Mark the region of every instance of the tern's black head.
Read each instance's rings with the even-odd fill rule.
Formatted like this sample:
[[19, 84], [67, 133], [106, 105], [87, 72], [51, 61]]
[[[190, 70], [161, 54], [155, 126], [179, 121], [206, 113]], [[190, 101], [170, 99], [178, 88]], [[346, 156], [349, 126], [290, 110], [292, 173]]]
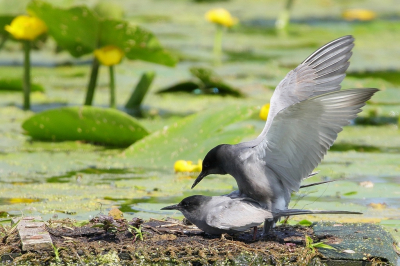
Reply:
[[167, 206], [161, 209], [162, 210], [177, 210], [181, 211], [192, 212], [200, 208], [210, 200], [211, 200], [211, 197], [200, 195], [194, 195], [186, 198], [182, 200], [179, 204]]
[[202, 170], [198, 177], [196, 179], [192, 186], [192, 189], [205, 177], [210, 174], [220, 174], [222, 175], [227, 174], [225, 170], [223, 168], [225, 155], [226, 149], [229, 145], [223, 144], [215, 147], [208, 152], [204, 159], [202, 163]]

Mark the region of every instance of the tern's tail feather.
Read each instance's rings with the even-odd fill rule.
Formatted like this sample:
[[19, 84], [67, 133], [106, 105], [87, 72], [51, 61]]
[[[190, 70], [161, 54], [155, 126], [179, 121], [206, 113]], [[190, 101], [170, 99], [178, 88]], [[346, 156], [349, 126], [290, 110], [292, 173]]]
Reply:
[[328, 183], [338, 181], [336, 180], [331, 180], [327, 181], [323, 181], [314, 183], [307, 184], [305, 185], [301, 185], [300, 188], [304, 188], [318, 185]]
[[312, 210], [293, 209], [288, 209], [286, 210], [280, 210], [276, 212], [274, 212], [275, 215], [280, 216], [290, 216], [295, 215], [314, 214], [362, 214], [361, 212], [343, 211], [330, 211]]

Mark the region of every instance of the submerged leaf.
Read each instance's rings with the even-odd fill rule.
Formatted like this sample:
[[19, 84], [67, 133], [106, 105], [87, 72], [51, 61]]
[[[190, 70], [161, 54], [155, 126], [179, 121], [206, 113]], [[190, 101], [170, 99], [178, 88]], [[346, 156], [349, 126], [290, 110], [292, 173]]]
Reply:
[[[0, 79], [0, 91], [22, 91], [23, 89], [23, 84], [22, 79], [12, 79], [7, 78], [3, 79]], [[32, 83], [31, 86], [31, 91], [33, 92], [37, 91], [42, 92], [44, 92], [44, 87], [41, 85], [36, 83]]]
[[179, 83], [178, 83], [171, 86], [158, 91], [157, 93], [161, 94], [162, 93], [181, 92], [185, 92], [192, 93], [194, 90], [199, 89], [200, 85], [195, 82], [191, 81], [184, 81]]
[[202, 82], [202, 87], [203, 93], [207, 94], [211, 94], [230, 95], [237, 97], [243, 97], [244, 95], [237, 89], [223, 82], [221, 78], [216, 75], [211, 69], [199, 67], [193, 67], [189, 69], [191, 73]]
[[346, 193], [345, 193], [342, 195], [347, 196], [356, 195], [357, 193], [357, 191], [351, 191]]
[[230, 95], [236, 97], [243, 97], [244, 95], [237, 89], [223, 82], [221, 78], [216, 75], [212, 70], [205, 68], [195, 67], [191, 67], [190, 72], [199, 80], [188, 80], [175, 84], [171, 86], [158, 91], [158, 93], [181, 92], [185, 92], [197, 94], [223, 95], [221, 96]]
[[24, 122], [22, 126], [28, 133], [31, 136], [36, 139], [57, 141], [68, 140], [81, 140], [117, 146], [127, 146], [149, 134], [147, 131], [137, 120], [122, 112], [112, 109], [105, 109], [96, 107], [85, 106], [81, 107], [66, 107], [49, 110], [42, 112], [31, 117]]

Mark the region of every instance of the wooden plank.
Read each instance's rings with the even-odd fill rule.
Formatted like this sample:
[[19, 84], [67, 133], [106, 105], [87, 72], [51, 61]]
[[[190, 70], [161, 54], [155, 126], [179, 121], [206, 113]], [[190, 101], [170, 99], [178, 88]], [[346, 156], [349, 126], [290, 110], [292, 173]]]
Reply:
[[52, 241], [50, 236], [46, 229], [45, 223], [43, 221], [41, 217], [25, 217], [21, 218], [19, 217], [12, 220], [14, 224], [18, 223], [17, 228], [22, 244], [22, 251], [33, 250], [52, 250]]

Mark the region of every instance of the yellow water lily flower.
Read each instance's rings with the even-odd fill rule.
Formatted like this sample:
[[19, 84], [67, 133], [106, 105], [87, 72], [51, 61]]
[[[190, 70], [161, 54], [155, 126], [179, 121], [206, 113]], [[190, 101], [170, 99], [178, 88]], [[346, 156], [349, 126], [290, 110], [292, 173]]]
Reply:
[[175, 162], [174, 167], [175, 172], [201, 172], [202, 168], [202, 160], [198, 160], [198, 164], [193, 164], [193, 162], [191, 161], [179, 160]]
[[99, 60], [101, 64], [108, 66], [116, 65], [116, 64], [120, 63], [124, 55], [123, 51], [118, 47], [113, 45], [108, 45], [94, 51], [94, 53], [95, 57]]
[[372, 20], [376, 18], [376, 13], [370, 10], [364, 9], [348, 9], [343, 12], [342, 17], [347, 20], [351, 21], [356, 20], [364, 21], [368, 21]]
[[270, 106], [269, 102], [268, 104], [263, 105], [261, 109], [260, 110], [259, 117], [263, 120], [267, 120], [268, 115], [270, 107]]
[[33, 40], [47, 31], [47, 27], [45, 23], [40, 19], [36, 17], [32, 17], [24, 15], [21, 15], [16, 17], [12, 20], [11, 24], [5, 26], [5, 30], [11, 34], [15, 39], [24, 40]]
[[230, 27], [234, 25], [238, 22], [238, 19], [234, 17], [232, 17], [230, 13], [226, 9], [222, 8], [216, 8], [218, 9], [213, 9], [208, 11], [205, 15], [206, 20], [207, 20], [213, 23], [221, 25], [226, 27]]

